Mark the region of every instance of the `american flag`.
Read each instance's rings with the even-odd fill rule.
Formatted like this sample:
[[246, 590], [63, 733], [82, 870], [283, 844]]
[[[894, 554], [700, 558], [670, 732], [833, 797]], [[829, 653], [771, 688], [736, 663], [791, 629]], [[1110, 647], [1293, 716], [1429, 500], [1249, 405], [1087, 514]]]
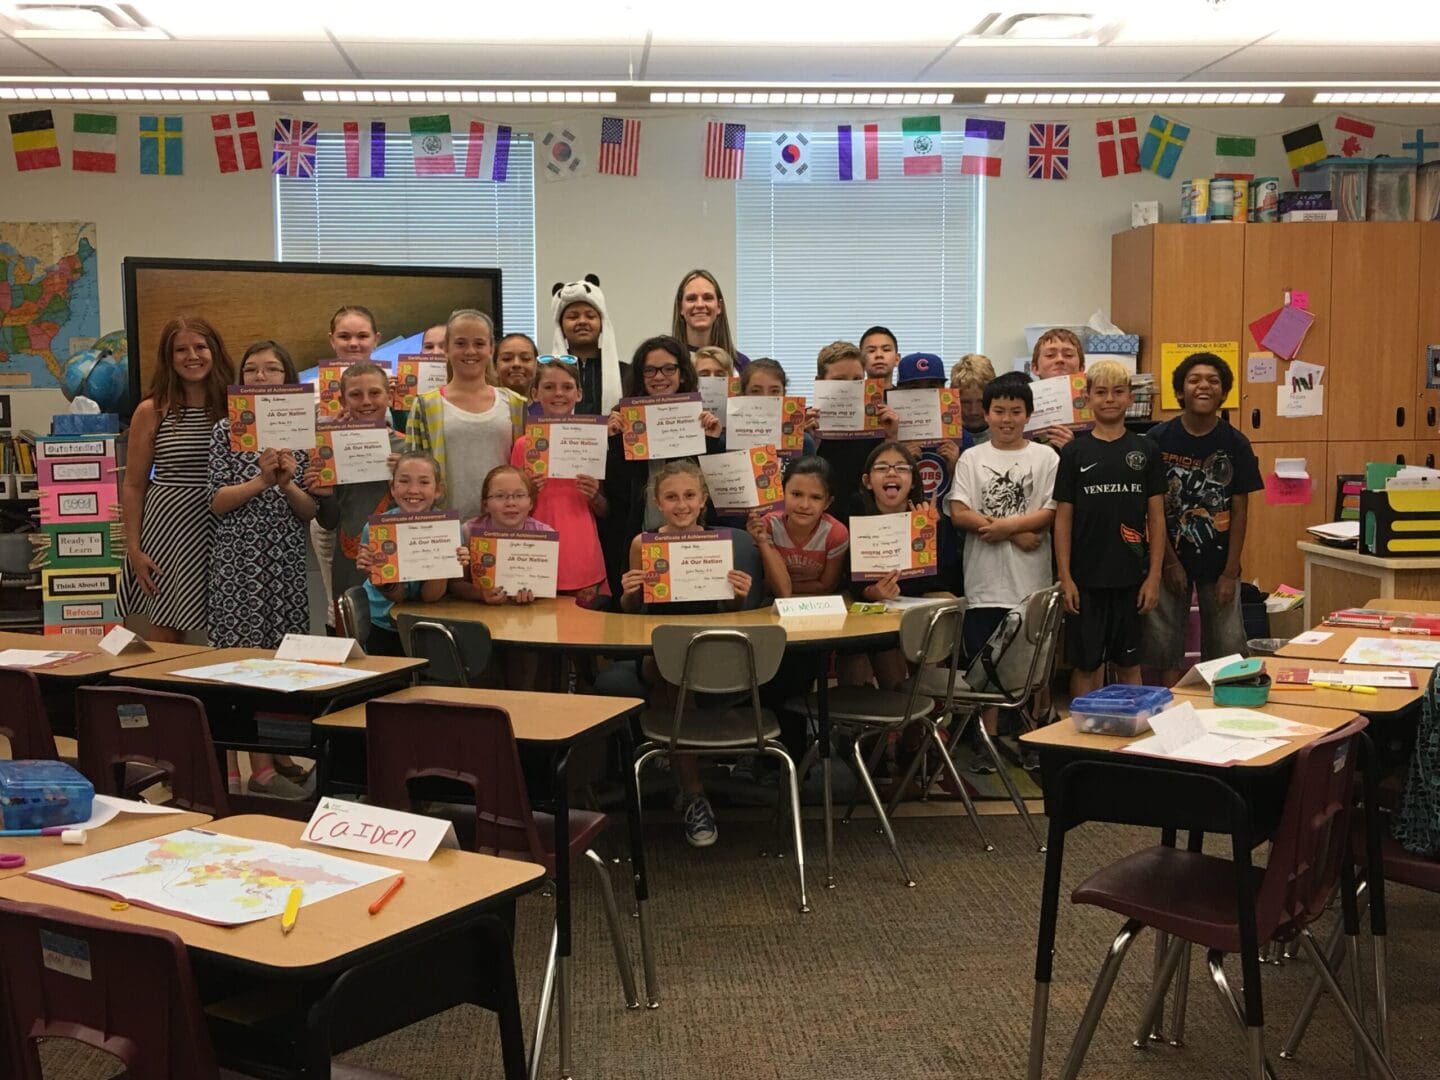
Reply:
[[742, 124], [715, 122], [707, 123], [707, 131], [704, 175], [706, 179], [738, 179], [742, 177], [745, 147], [746, 125]]
[[273, 137], [272, 173], [283, 177], [298, 178], [314, 178], [318, 135], [318, 126], [316, 122], [285, 118], [276, 121]]
[[601, 125], [600, 148], [598, 163], [598, 173], [634, 177], [638, 171], [640, 121], [613, 117], [603, 117]]
[[1046, 180], [1068, 180], [1069, 124], [1057, 124], [1031, 123], [1028, 130], [1027, 173], [1030, 178]]

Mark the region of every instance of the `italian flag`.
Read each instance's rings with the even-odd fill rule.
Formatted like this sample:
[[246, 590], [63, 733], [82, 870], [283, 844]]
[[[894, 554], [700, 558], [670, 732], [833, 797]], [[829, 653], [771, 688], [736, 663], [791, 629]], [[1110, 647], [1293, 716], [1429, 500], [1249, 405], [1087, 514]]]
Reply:
[[112, 114], [96, 114], [76, 113], [73, 118], [73, 132], [72, 171], [115, 173], [117, 164], [117, 117]]
[[908, 117], [902, 118], [902, 129], [904, 152], [902, 173], [906, 176], [940, 175], [944, 169], [940, 143], [941, 123], [939, 115], [930, 116]]
[[413, 146], [414, 169], [416, 176], [453, 175], [456, 169], [450, 118], [448, 114], [411, 117], [409, 122]]

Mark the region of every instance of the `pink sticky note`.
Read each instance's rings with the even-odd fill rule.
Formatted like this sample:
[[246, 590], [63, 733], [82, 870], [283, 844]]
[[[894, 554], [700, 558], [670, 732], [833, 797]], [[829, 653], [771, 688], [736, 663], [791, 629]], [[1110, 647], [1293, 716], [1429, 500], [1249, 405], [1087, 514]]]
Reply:
[[1306, 334], [1316, 318], [1307, 311], [1292, 305], [1281, 308], [1276, 318], [1261, 342], [1261, 347], [1285, 359], [1293, 359], [1297, 354]]
[[1308, 310], [1308, 291], [1300, 290], [1291, 290], [1290, 297], [1290, 306], [1304, 310]]
[[1272, 473], [1265, 477], [1265, 502], [1270, 505], [1304, 505], [1310, 502], [1312, 490], [1312, 481], [1309, 477], [1301, 478], [1285, 478]]

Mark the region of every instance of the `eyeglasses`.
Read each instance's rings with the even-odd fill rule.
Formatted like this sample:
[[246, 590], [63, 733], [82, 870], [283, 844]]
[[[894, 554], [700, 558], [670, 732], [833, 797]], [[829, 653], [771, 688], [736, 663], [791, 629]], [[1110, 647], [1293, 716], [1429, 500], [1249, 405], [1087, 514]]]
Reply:
[[563, 355], [556, 355], [546, 354], [538, 357], [537, 364], [558, 363], [570, 366], [575, 366], [578, 362], [576, 357], [567, 354]]
[[506, 492], [504, 493], [492, 493], [486, 496], [487, 500], [506, 502], [516, 502], [521, 501], [530, 497], [528, 492]]
[[907, 464], [876, 463], [870, 467], [870, 472], [882, 475], [898, 474], [901, 475], [910, 475], [913, 471], [913, 467]]
[[643, 373], [646, 378], [657, 377], [668, 377], [673, 376], [678, 373], [680, 369], [679, 365], [675, 363], [656, 366], [648, 366], [643, 369]]

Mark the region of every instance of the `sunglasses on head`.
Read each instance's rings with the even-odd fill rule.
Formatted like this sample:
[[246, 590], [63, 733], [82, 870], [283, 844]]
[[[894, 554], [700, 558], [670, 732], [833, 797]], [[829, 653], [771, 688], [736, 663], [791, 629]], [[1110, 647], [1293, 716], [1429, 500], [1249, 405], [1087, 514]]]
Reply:
[[558, 363], [570, 366], [574, 366], [578, 363], [577, 358], [569, 354], [559, 355], [546, 354], [538, 357], [537, 364]]

